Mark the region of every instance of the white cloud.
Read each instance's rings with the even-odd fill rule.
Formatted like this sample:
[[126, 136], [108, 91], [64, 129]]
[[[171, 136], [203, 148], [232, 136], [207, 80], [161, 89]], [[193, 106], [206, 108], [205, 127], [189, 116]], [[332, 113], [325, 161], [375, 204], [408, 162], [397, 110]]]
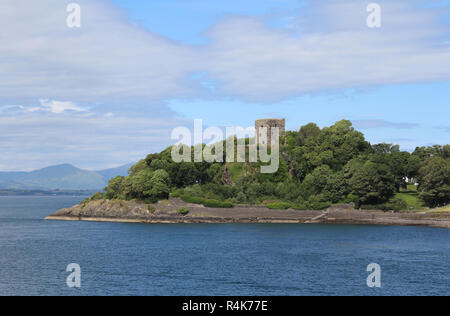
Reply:
[[[48, 111], [55, 114], [61, 114], [67, 111], [82, 112], [86, 112], [89, 110], [78, 106], [74, 103], [69, 101], [58, 101], [54, 100], [40, 99], [39, 102], [43, 108], [43, 110]], [[40, 108], [32, 108], [34, 112], [35, 111], [36, 111]]]
[[[66, 5], [71, 1], [53, 0], [1, 0], [0, 5], [0, 95], [2, 104], [18, 104], [0, 107], [0, 165], [7, 169], [30, 169], [68, 161], [84, 168], [95, 168], [134, 161], [169, 144], [171, 128], [180, 125], [161, 100], [219, 96], [235, 97], [246, 100], [269, 102], [322, 90], [444, 80], [450, 80], [449, 28], [439, 20], [446, 9], [412, 9], [418, 1], [410, 0], [382, 1], [383, 25], [380, 30], [369, 30], [365, 24], [367, 13], [362, 1], [316, 1], [302, 12], [290, 14], [288, 28], [272, 28], [257, 17], [230, 17], [220, 21], [207, 32], [210, 42], [202, 46], [190, 46], [177, 43], [130, 23], [125, 13], [105, 0], [76, 0], [82, 6], [82, 28], [70, 30], [66, 25]], [[146, 108], [146, 114], [139, 113], [138, 107]], [[195, 78], [194, 73], [205, 74], [201, 79]]]
[[450, 47], [443, 44], [445, 38], [449, 37], [448, 27], [439, 24], [439, 19], [444, 10], [438, 11], [431, 9], [411, 9], [418, 1], [399, 1], [394, 2], [382, 1], [382, 28], [374, 30], [366, 26], [367, 11], [364, 3], [357, 1], [342, 1], [338, 2], [324, 1], [317, 2], [301, 16], [297, 17], [298, 29], [273, 29], [264, 24], [263, 20], [244, 17], [227, 19], [207, 32], [212, 43], [204, 59], [209, 61], [207, 68], [223, 93], [242, 98], [259, 101], [275, 101], [282, 98], [321, 90], [440, 80], [450, 80]]
[[0, 107], [0, 113], [7, 114], [17, 114], [15, 115], [24, 114], [37, 113], [42, 112], [55, 114], [74, 113], [85, 113], [90, 112], [88, 108], [81, 107], [74, 103], [69, 101], [62, 101], [43, 99], [39, 99], [39, 105], [30, 106], [20, 105], [9, 105]]
[[[137, 98], [156, 101], [171, 98], [188, 98], [211, 94], [231, 96], [260, 101], [273, 101], [319, 90], [450, 79], [450, 55], [448, 26], [443, 25], [439, 18], [449, 10], [442, 8], [416, 8], [417, 0], [379, 1], [382, 6], [382, 28], [374, 30], [366, 27], [366, 3], [359, 1], [315, 1], [296, 15], [294, 11], [289, 17], [289, 27], [277, 29], [268, 27], [262, 18], [233, 17], [220, 21], [206, 33], [210, 40], [209, 44], [194, 47], [177, 43], [128, 22], [125, 13], [108, 2], [97, 0], [78, 0], [82, 8], [82, 28], [72, 30], [65, 25], [67, 1], [55, 0], [3, 0], [0, 4], [0, 95], [9, 101], [18, 98], [69, 100], [82, 103]], [[202, 86], [202, 82], [191, 78], [192, 73], [206, 73], [214, 90]]]
[[71, 1], [51, 0], [30, 1], [26, 0], [1, 0], [0, 5], [0, 94], [4, 99], [25, 98], [38, 99], [44, 97], [59, 100], [74, 100], [78, 102], [99, 101], [130, 97], [144, 97], [148, 99], [160, 99], [167, 96], [189, 96], [193, 89], [186, 84], [185, 79], [194, 66], [192, 49], [161, 37], [128, 22], [125, 13], [105, 1], [93, 0], [77, 0], [82, 9], [82, 27], [78, 29], [68, 28], [66, 24], [67, 13], [66, 6]]

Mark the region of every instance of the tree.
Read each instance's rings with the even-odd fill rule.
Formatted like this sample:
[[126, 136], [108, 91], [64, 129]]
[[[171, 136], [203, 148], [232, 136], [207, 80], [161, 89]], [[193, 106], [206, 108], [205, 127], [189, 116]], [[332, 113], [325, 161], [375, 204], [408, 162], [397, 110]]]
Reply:
[[307, 175], [301, 186], [304, 193], [304, 198], [306, 199], [313, 195], [317, 195], [323, 193], [328, 183], [328, 178], [332, 175], [332, 171], [328, 165], [322, 165], [314, 170], [312, 173]]
[[221, 164], [217, 163], [215, 163], [211, 165], [211, 166], [207, 171], [209, 182], [217, 184], [222, 184], [222, 180], [224, 172], [224, 168]]
[[314, 123], [310, 123], [306, 125], [301, 127], [299, 132], [298, 135], [299, 144], [300, 146], [304, 146], [309, 140], [313, 140], [318, 137], [321, 131], [319, 127]]
[[419, 179], [420, 183], [419, 187], [420, 197], [428, 206], [433, 207], [442, 206], [448, 204], [450, 201], [450, 159], [446, 159], [439, 157], [432, 157], [427, 159], [424, 165], [419, 172]]
[[307, 151], [304, 156], [306, 159], [310, 159], [309, 163], [316, 167], [318, 163], [323, 163], [328, 165], [335, 171], [341, 170], [346, 164], [350, 160], [357, 157], [361, 154], [370, 150], [371, 148], [370, 144], [365, 140], [363, 134], [353, 129], [351, 121], [343, 120], [335, 123], [333, 126], [322, 129], [315, 142], [309, 142], [307, 145]]
[[418, 178], [420, 169], [424, 163], [420, 156], [414, 154], [409, 157], [406, 167], [407, 175], [408, 178]]
[[348, 183], [353, 194], [360, 198], [361, 204], [372, 205], [381, 204], [387, 202], [392, 197], [393, 197], [396, 190], [395, 177], [387, 166], [370, 161], [363, 162], [359, 161], [354, 161], [349, 164], [345, 174], [348, 176]]
[[133, 199], [133, 198], [144, 199], [151, 197], [152, 193], [152, 189], [153, 187], [152, 182], [153, 172], [148, 169], [144, 169], [135, 174], [130, 177], [129, 187], [128, 198]]
[[343, 171], [332, 173], [329, 177], [328, 177], [324, 192], [323, 192], [329, 202], [330, 201], [336, 203], [343, 200], [349, 193], [350, 191], [348, 188], [345, 177]]
[[404, 151], [400, 151], [400, 147], [397, 145], [383, 143], [381, 144], [377, 144], [372, 146], [374, 153], [370, 155], [370, 160], [376, 163], [383, 164], [390, 167], [391, 172], [395, 177], [395, 181], [397, 192], [401, 187], [406, 188], [405, 178], [408, 174], [408, 164], [410, 157], [410, 153]]
[[106, 199], [119, 199], [122, 193], [122, 184], [125, 178], [123, 176], [119, 176], [109, 180], [108, 186], [104, 189]]
[[390, 154], [401, 151], [399, 145], [395, 145], [384, 143], [379, 143], [381, 144], [376, 144], [372, 146], [372, 147], [376, 154], [382, 155], [386, 154]]
[[164, 170], [160, 169], [156, 171], [155, 171], [152, 176], [150, 182], [151, 189], [148, 198], [156, 200], [163, 199], [167, 199], [169, 198], [170, 188], [170, 181], [169, 174]]

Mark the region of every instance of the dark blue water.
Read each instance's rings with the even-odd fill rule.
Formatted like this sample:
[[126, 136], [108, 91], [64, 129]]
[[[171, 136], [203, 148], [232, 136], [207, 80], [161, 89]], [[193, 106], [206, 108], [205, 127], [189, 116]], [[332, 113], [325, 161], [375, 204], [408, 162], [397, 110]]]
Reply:
[[[155, 225], [44, 221], [43, 218], [58, 209], [78, 203], [82, 198], [66, 197], [0, 197], [0, 295], [450, 295], [450, 230], [418, 227], [333, 226], [325, 225]], [[71, 263], [78, 263], [82, 270], [82, 289], [69, 289], [66, 284], [66, 266]], [[380, 264], [382, 271], [382, 287], [377, 289], [368, 288], [366, 266], [372, 262]]]

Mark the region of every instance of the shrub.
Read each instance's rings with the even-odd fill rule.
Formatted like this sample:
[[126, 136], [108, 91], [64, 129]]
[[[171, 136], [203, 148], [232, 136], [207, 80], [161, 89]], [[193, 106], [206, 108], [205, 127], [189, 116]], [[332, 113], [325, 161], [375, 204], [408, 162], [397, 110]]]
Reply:
[[156, 209], [153, 205], [149, 204], [148, 206], [148, 210], [150, 213], [154, 213], [156, 210]]
[[239, 192], [236, 197], [236, 201], [240, 202], [238, 203], [243, 203], [247, 202], [247, 195], [246, 197], [245, 193], [241, 192]]
[[355, 208], [358, 209], [360, 206], [360, 201], [359, 197], [353, 194], [349, 194], [345, 200], [343, 201], [346, 203], [353, 203], [355, 204]]
[[361, 208], [363, 210], [372, 210], [391, 211], [389, 210], [397, 211], [406, 210], [408, 207], [407, 203], [403, 199], [396, 197], [398, 198], [392, 198], [389, 202], [384, 204], [370, 205], [362, 205]]
[[225, 201], [224, 202], [216, 200], [204, 200], [204, 202], [202, 203], [205, 207], [220, 208], [233, 208], [234, 206], [235, 205], [231, 202]]
[[181, 190], [176, 189], [175, 191], [174, 189], [174, 191], [170, 193], [170, 197], [176, 198], [180, 198], [182, 195], [182, 194]]
[[376, 210], [387, 211], [388, 209], [387, 205], [386, 204], [382, 204], [372, 205], [367, 204], [365, 205], [361, 205], [361, 209], [364, 210]]
[[104, 195], [102, 193], [98, 192], [95, 193], [95, 194], [88, 198], [82, 201], [80, 204], [82, 207], [83, 208], [90, 202], [97, 200], [104, 199]]
[[147, 198], [143, 200], [144, 203], [149, 204], [153, 204], [158, 202], [158, 199], [154, 198]]
[[269, 203], [265, 204], [266, 207], [270, 209], [279, 210], [285, 210], [290, 208], [291, 206], [291, 204], [290, 203], [282, 202], [276, 202], [272, 203]]
[[203, 204], [205, 201], [205, 199], [198, 197], [191, 196], [186, 194], [182, 195], [180, 197], [183, 201], [187, 203], [198, 204]]
[[188, 214], [189, 213], [189, 209], [185, 208], [181, 208], [183, 209], [178, 210], [178, 213], [184, 216]]
[[323, 210], [328, 208], [333, 204], [330, 202], [313, 202], [309, 203], [309, 205], [312, 210]]
[[306, 210], [310, 210], [310, 208], [305, 204], [296, 204], [291, 207], [295, 210], [301, 210], [299, 211]]
[[227, 201], [221, 201], [210, 199], [206, 199], [199, 197], [191, 196], [184, 194], [186, 195], [181, 195], [180, 197], [183, 201], [187, 203], [198, 204], [204, 205], [205, 207], [224, 208], [233, 208], [234, 206], [235, 205], [231, 202]]
[[397, 211], [397, 212], [400, 211], [408, 209], [408, 205], [406, 201], [399, 197], [394, 197], [396, 198], [392, 198], [386, 205], [387, 209]]

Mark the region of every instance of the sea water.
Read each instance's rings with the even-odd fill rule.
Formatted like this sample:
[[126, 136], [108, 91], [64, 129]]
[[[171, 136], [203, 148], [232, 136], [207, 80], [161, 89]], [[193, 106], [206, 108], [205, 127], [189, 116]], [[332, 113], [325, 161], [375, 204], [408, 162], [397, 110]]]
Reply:
[[[211, 224], [177, 224], [159, 225], [84, 222], [44, 221], [45, 217], [58, 209], [71, 206], [81, 201], [83, 197], [54, 196], [49, 197], [0, 197], [0, 295], [260, 295], [450, 295], [450, 230], [437, 228], [339, 225]], [[66, 281], [70, 273], [65, 270], [73, 262], [81, 267], [81, 288], [69, 288]], [[372, 263], [378, 264], [381, 269], [381, 287], [369, 288], [367, 266]]]

